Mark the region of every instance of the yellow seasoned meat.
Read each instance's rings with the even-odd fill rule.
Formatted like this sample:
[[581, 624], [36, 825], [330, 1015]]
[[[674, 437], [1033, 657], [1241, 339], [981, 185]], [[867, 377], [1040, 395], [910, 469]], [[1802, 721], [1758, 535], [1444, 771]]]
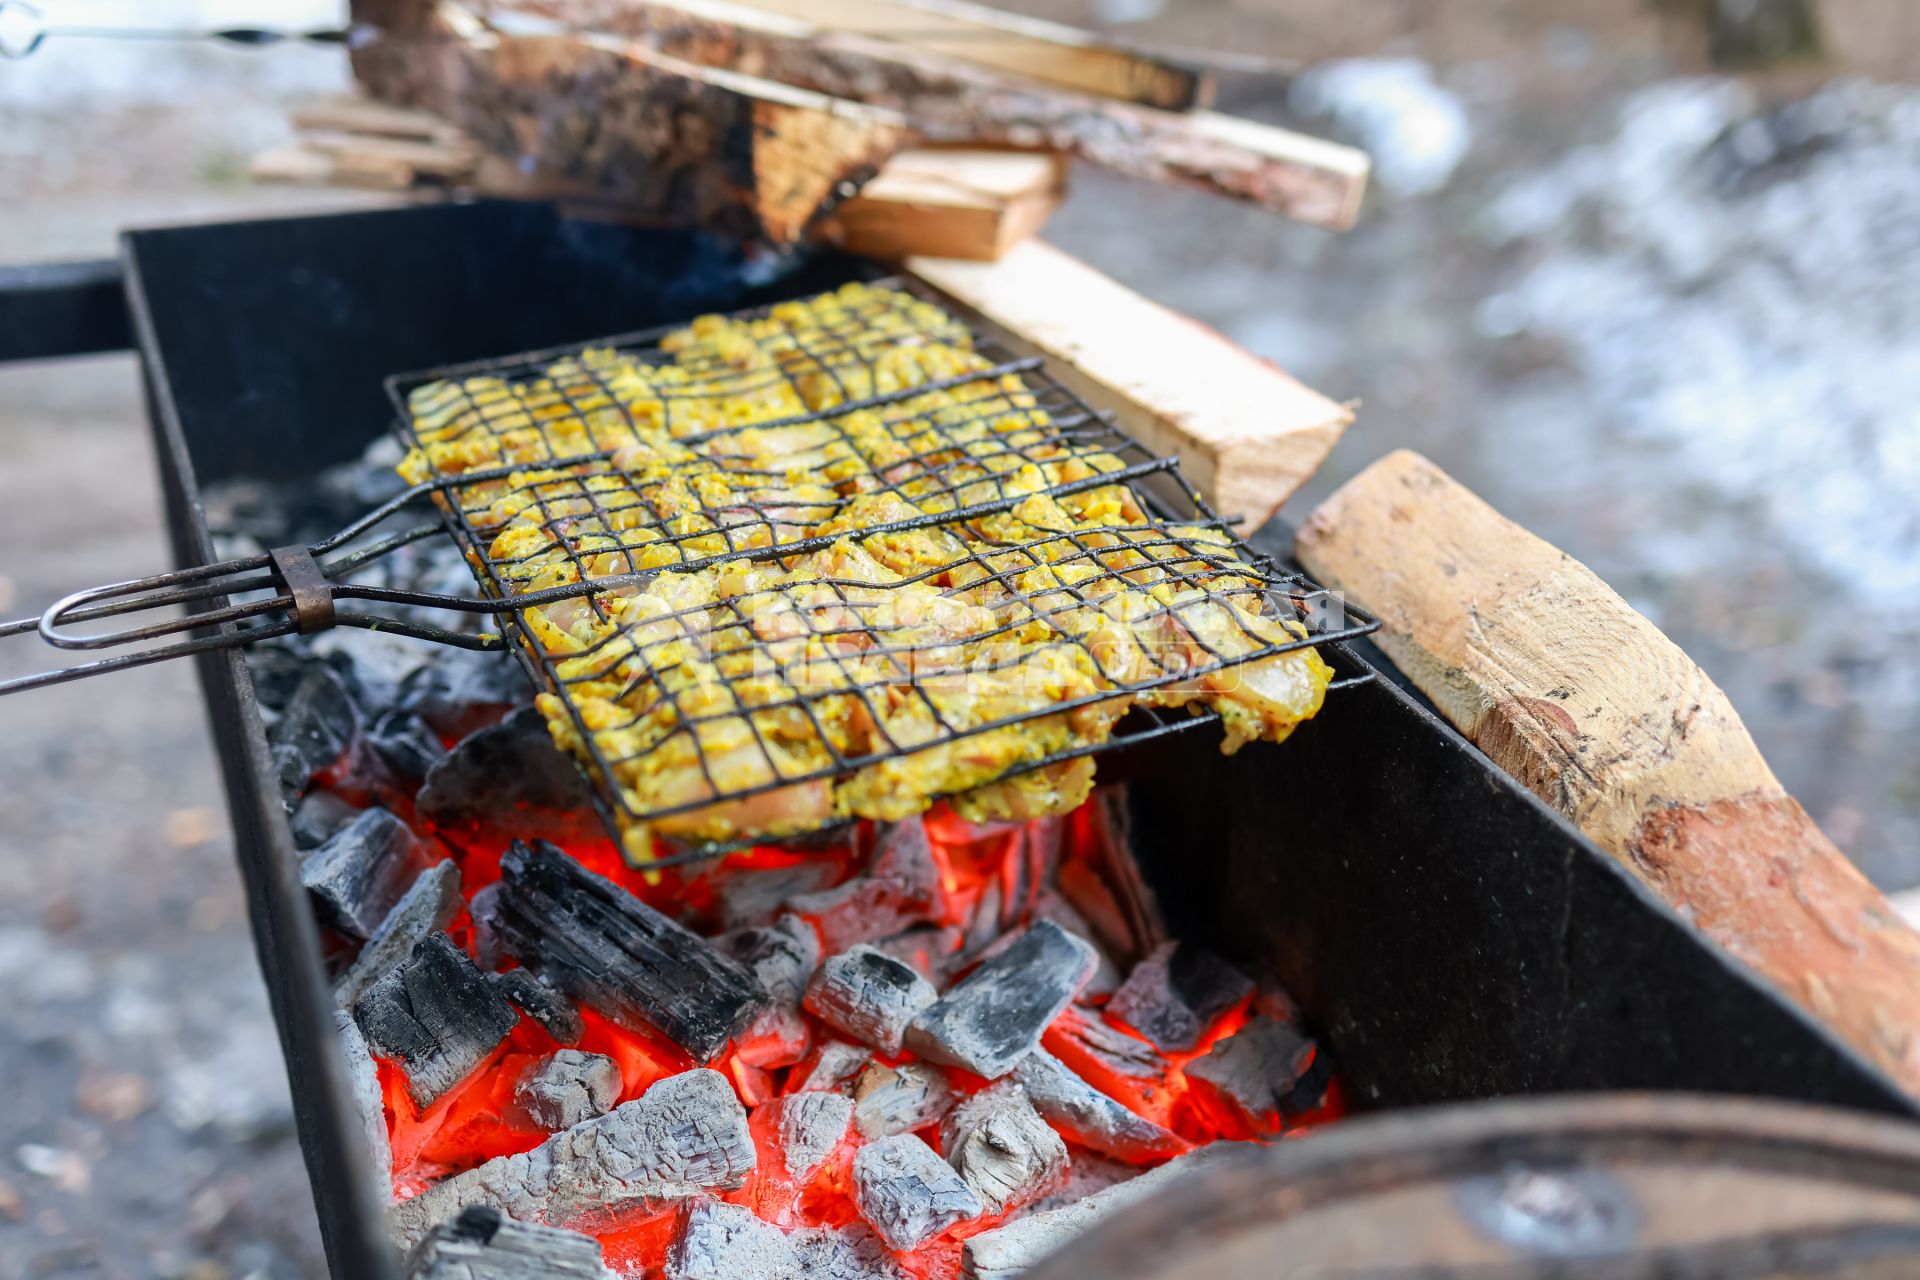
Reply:
[[1056, 422], [1030, 386], [973, 350], [965, 329], [937, 308], [894, 290], [853, 285], [752, 318], [705, 317], [664, 339], [654, 356], [591, 350], [519, 383], [482, 376], [419, 387], [409, 400], [418, 446], [401, 465], [408, 479], [473, 477], [447, 488], [509, 598], [590, 580], [604, 585], [591, 596], [521, 606], [518, 614], [558, 678], [539, 702], [558, 743], [591, 762], [634, 819], [622, 834], [633, 857], [650, 857], [656, 837], [699, 842], [796, 835], [848, 817], [904, 819], [946, 795], [970, 819], [1035, 817], [1076, 807], [1093, 785], [1092, 749], [1133, 705], [1206, 708], [1221, 714], [1228, 752], [1253, 739], [1279, 740], [1317, 711], [1332, 673], [1310, 648], [1267, 653], [1306, 636], [1262, 597], [1263, 580], [1217, 528], [1157, 522], [1118, 477], [1124, 465], [1083, 422]]

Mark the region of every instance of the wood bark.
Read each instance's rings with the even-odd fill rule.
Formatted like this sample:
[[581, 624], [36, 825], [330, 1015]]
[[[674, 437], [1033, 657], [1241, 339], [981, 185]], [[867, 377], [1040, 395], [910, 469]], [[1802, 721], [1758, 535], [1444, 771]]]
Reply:
[[1011, 345], [1052, 356], [1051, 372], [1097, 408], [1113, 411], [1120, 427], [1157, 454], [1180, 456], [1186, 476], [1221, 512], [1246, 516], [1253, 528], [1265, 522], [1317, 470], [1353, 418], [1350, 412], [1209, 328], [1149, 300], [1042, 242], [1030, 240], [993, 264], [912, 258], [906, 269], [985, 321]]
[[[431, 111], [465, 130], [485, 149], [514, 163], [535, 187], [548, 180], [617, 204], [636, 218], [703, 227], [747, 241], [787, 245], [873, 175], [908, 135], [894, 113], [719, 68], [695, 65], [617, 36], [501, 35], [455, 6], [440, 3], [426, 22], [401, 21], [415, 36], [379, 41], [353, 54], [356, 74], [375, 98]], [[404, 5], [371, 6], [380, 12]]]
[[1777, 781], [1724, 693], [1675, 645], [1583, 565], [1504, 518], [1421, 456], [1402, 450], [1374, 464], [1316, 510], [1298, 535], [1299, 558], [1325, 585], [1346, 591], [1383, 618], [1377, 644], [1467, 737], [1717, 941], [1915, 1093], [1920, 1094], [1920, 937], [1908, 926]]
[[[1312, 224], [1343, 230], [1356, 218], [1370, 168], [1364, 152], [1274, 127], [1204, 111], [1175, 112], [1137, 106], [994, 72], [959, 59], [711, 0], [679, 0], [670, 7], [645, 0], [497, 0], [483, 11], [504, 28], [597, 33], [630, 39], [651, 67], [666, 61], [737, 73], [900, 114], [912, 139], [944, 145], [981, 145], [1070, 153], [1126, 176], [1204, 189], [1251, 202]], [[373, 61], [416, 65], [420, 71], [401, 80], [457, 83], [460, 72], [398, 40], [384, 56], [376, 49], [356, 55], [356, 68], [376, 95], [423, 106], [419, 97], [396, 96], [360, 68]], [[359, 0], [357, 4], [383, 9], [426, 0]]]

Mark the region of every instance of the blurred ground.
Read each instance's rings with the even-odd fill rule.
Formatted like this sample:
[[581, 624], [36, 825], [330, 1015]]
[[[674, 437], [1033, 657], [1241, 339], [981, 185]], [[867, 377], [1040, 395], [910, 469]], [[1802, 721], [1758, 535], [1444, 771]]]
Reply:
[[[1384, 178], [1360, 230], [1333, 238], [1209, 199], [1121, 184], [1084, 171], [1049, 236], [1135, 286], [1216, 325], [1330, 394], [1361, 399], [1360, 419], [1307, 501], [1400, 444], [1423, 450], [1506, 512], [1587, 561], [1690, 650], [1731, 693], [1785, 782], [1884, 885], [1920, 883], [1920, 662], [1912, 655], [1920, 624], [1920, 366], [1902, 354], [1920, 328], [1920, 99], [1821, 72], [1747, 84], [1701, 76], [1694, 36], [1663, 29], [1633, 0], [1566, 6], [1546, 0], [1204, 0], [1058, 0], [1031, 8], [1160, 40], [1313, 60], [1364, 59], [1295, 79], [1235, 78], [1229, 108], [1362, 135], [1381, 151]], [[77, 1275], [224, 1277], [317, 1275], [321, 1265], [275, 1041], [254, 965], [197, 690], [187, 669], [161, 667], [0, 703], [0, 986], [8, 1016], [0, 1020], [0, 1278]], [[283, 135], [287, 104], [342, 86], [345, 70], [325, 52], [51, 44], [30, 63], [0, 63], [0, 259], [27, 261], [106, 254], [119, 226], [367, 202], [368, 197], [250, 189], [241, 178], [248, 154]], [[150, 458], [132, 358], [117, 356], [0, 372], [0, 611], [17, 617], [75, 586], [163, 567]], [[47, 4], [75, 21], [262, 21], [256, 4]], [[274, 23], [328, 22], [331, 4], [274, 4]], [[0, 645], [0, 678], [30, 669], [42, 654]], [[1886, 44], [1848, 33], [1886, 66]]]

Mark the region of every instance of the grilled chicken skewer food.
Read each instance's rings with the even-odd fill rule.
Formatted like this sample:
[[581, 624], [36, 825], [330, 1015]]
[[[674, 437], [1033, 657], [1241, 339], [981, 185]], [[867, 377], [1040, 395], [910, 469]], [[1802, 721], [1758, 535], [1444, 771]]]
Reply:
[[447, 491], [484, 542], [484, 568], [507, 597], [588, 580], [623, 579], [602, 592], [518, 610], [525, 629], [558, 676], [539, 702], [557, 742], [610, 776], [629, 856], [645, 861], [661, 837], [690, 844], [792, 836], [854, 817], [901, 820], [947, 795], [967, 818], [1027, 818], [1077, 807], [1093, 783], [1092, 750], [1134, 705], [1217, 711], [1229, 753], [1251, 739], [1280, 740], [1319, 709], [1330, 674], [1295, 617], [1218, 525], [1166, 523], [1149, 512], [1110, 451], [1118, 437], [1098, 417], [1051, 413], [1019, 373], [976, 353], [966, 329], [938, 308], [897, 290], [856, 284], [750, 318], [705, 317], [664, 339], [655, 353], [584, 352], [523, 383], [482, 376], [423, 385], [409, 397], [416, 447], [401, 465], [409, 481], [518, 468]]

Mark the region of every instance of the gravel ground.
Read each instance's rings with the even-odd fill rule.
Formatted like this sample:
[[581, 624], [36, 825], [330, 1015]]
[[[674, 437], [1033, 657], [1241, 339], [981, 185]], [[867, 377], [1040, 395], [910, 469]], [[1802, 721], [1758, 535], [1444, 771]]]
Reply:
[[[1786, 783], [1881, 882], [1920, 882], [1916, 616], [1914, 368], [1897, 354], [1914, 329], [1920, 254], [1911, 235], [1920, 109], [1903, 93], [1850, 83], [1783, 115], [1772, 104], [1807, 101], [1814, 81], [1755, 88], [1703, 77], [1632, 0], [1584, 5], [1579, 29], [1539, 18], [1565, 6], [1514, 2], [1407, 6], [1387, 0], [1212, 0], [1167, 11], [1151, 0], [1052, 6], [1073, 20], [1126, 19], [1142, 35], [1293, 57], [1365, 59], [1299, 79], [1234, 82], [1232, 108], [1366, 136], [1382, 153], [1385, 180], [1361, 230], [1335, 238], [1205, 198], [1120, 184], [1086, 172], [1048, 235], [1130, 283], [1221, 328], [1333, 395], [1361, 399], [1362, 415], [1308, 501], [1393, 446], [1419, 447], [1509, 513], [1590, 563], [1694, 653], [1735, 698]], [[0, 962], [0, 1080], [0, 1276], [311, 1276], [322, 1269], [276, 1045], [254, 965], [199, 696], [187, 668], [159, 667], [0, 703]], [[101, 255], [118, 226], [366, 203], [366, 197], [250, 189], [239, 180], [247, 154], [282, 135], [286, 103], [344, 83], [338, 59], [312, 50], [54, 49], [0, 74], [0, 226], [10, 261]], [[162, 568], [158, 511], [133, 361], [116, 356], [0, 372], [0, 615], [17, 616], [78, 585]], [[138, 8], [142, 19], [258, 14], [179, 0]], [[30, 670], [44, 655], [0, 644], [0, 677]], [[331, 4], [285, 4], [275, 21], [326, 21]]]

